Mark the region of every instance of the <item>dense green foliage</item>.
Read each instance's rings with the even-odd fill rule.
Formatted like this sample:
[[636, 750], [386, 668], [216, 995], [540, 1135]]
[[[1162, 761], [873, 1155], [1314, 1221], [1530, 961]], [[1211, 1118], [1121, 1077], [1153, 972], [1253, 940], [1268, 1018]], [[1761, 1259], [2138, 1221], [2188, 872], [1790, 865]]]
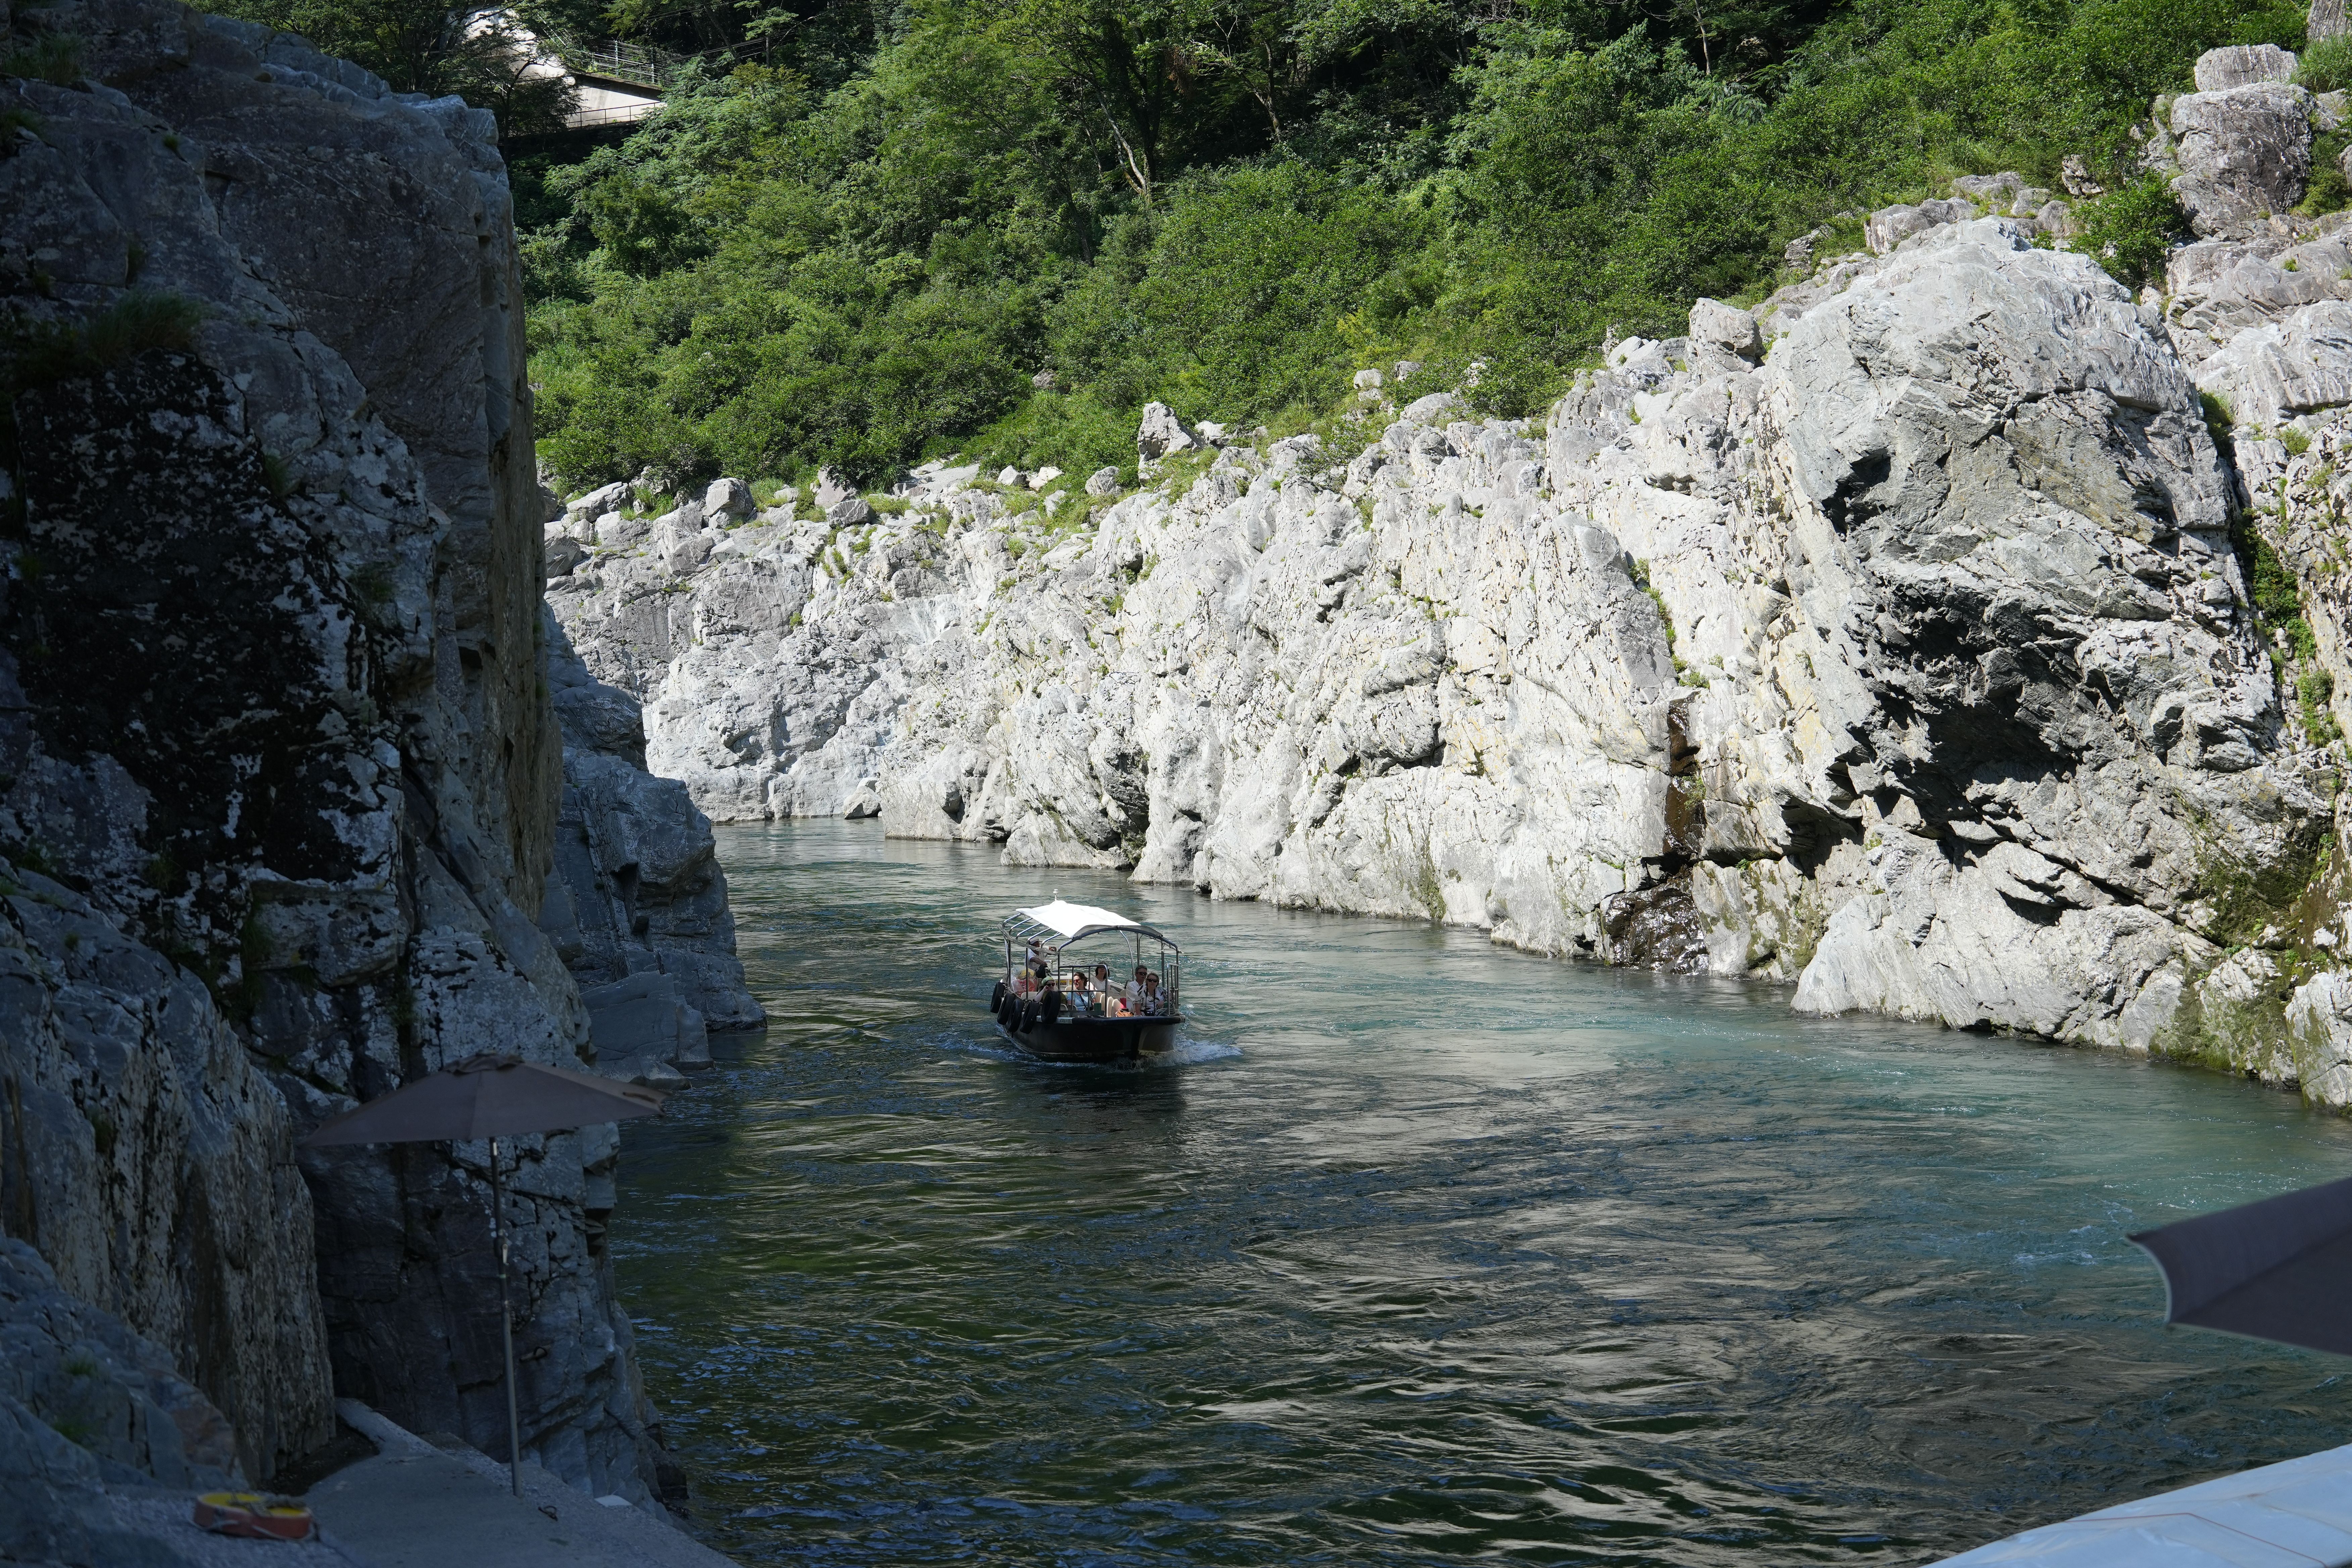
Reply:
[[2299, 58], [2295, 80], [2315, 93], [2340, 90], [2352, 86], [2352, 35], [2341, 35], [2315, 42]]
[[2126, 182], [2100, 200], [2084, 205], [2079, 243], [2089, 253], [2099, 257], [2111, 275], [2135, 289], [2161, 277], [2168, 250], [2193, 238], [2187, 216], [2161, 174], [2147, 174]]
[[559, 77], [525, 74], [532, 56], [527, 41], [505, 15], [458, 0], [197, 0], [202, 7], [304, 36], [324, 51], [352, 61], [381, 77], [396, 91], [459, 95], [496, 114], [506, 135], [560, 128], [574, 96]]
[[730, 0], [665, 8], [624, 0], [604, 18], [676, 47], [727, 49], [627, 143], [517, 166], [529, 260], [541, 450], [570, 486], [640, 473], [792, 478], [830, 461], [868, 479], [930, 452], [1076, 470], [1132, 459], [1135, 411], [1154, 397], [1191, 416], [1302, 425], [1342, 397], [1354, 369], [1412, 356], [1454, 379], [1478, 360], [1477, 396], [1504, 412], [1536, 409], [1610, 332], [1671, 332], [1696, 295], [1753, 299], [1777, 284], [1781, 246], [1829, 218], [1930, 193], [1953, 174], [2011, 168], [2052, 184], [2063, 154], [2083, 153], [2118, 191], [2086, 215], [2118, 276], [2137, 278], [2178, 215], [2162, 191], [2125, 177], [2129, 127], [2158, 91], [2185, 89], [2196, 55], [2221, 43], [2302, 41], [2295, 0], [1748, 0], [1718, 10], [1694, 0], [1640, 5], [1600, 0], [836, 0], [803, 16]]

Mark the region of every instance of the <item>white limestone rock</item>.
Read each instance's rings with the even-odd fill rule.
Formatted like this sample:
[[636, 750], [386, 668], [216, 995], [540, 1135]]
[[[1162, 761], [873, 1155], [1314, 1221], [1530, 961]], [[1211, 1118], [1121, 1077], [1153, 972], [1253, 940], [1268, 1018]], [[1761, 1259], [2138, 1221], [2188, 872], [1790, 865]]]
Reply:
[[838, 468], [828, 466], [820, 469], [812, 495], [813, 502], [819, 511], [828, 511], [835, 506], [856, 496], [856, 488]]
[[716, 522], [740, 521], [751, 515], [756, 506], [749, 486], [740, 479], [723, 478], [710, 482], [700, 500], [702, 516]]
[[2320, 973], [2294, 991], [2285, 1012], [2297, 1078], [2309, 1098], [2336, 1107], [2352, 1106], [2352, 972], [2334, 968]]
[[1751, 363], [1761, 358], [1763, 347], [1760, 333], [1752, 312], [1706, 297], [1694, 302], [1689, 316], [1689, 336], [1695, 340], [1711, 343]]
[[2352, 299], [2352, 219], [2324, 220], [2323, 232], [2296, 243], [2269, 234], [2251, 240], [2209, 239], [2179, 248], [2168, 259], [2165, 285], [2167, 330], [2177, 350], [2193, 368], [2200, 365], [2248, 329], [2275, 322], [2304, 307], [2331, 300]]
[[718, 817], [878, 811], [888, 833], [996, 844], [1010, 862], [1114, 867], [1227, 897], [1452, 921], [1538, 952], [1801, 982], [1799, 1004], [2014, 1028], [2133, 1049], [2205, 1052], [2223, 1028], [2283, 1042], [2284, 1018], [2231, 999], [2249, 984], [2223, 956], [2248, 938], [2241, 870], [2302, 866], [2327, 826], [2320, 770], [2290, 735], [2227, 536], [2231, 481], [2205, 427], [2189, 368], [2154, 321], [2088, 258], [2032, 247], [2016, 221], [1937, 223], [1882, 258], [1849, 258], [1769, 304], [1774, 343], [1759, 366], [1704, 318], [1686, 339], [1620, 342], [1540, 422], [1478, 420], [1455, 393], [1424, 395], [1342, 448], [1304, 439], [1227, 448], [1189, 482], [1128, 495], [1067, 538], [985, 493], [961, 492], [826, 537], [782, 531], [656, 596], [625, 577], [556, 584], [550, 595], [593, 669], [646, 698], [649, 759]]
[[1137, 440], [1139, 456], [1144, 462], [1157, 462], [1174, 453], [1191, 448], [1198, 444], [1195, 435], [1174, 412], [1164, 404], [1154, 402], [1145, 405], [1139, 426]]
[[2310, 93], [2291, 84], [2266, 80], [2248, 85], [2184, 95], [2172, 101], [2168, 122], [2181, 172], [2172, 187], [2200, 237], [2243, 237], [2276, 213], [2285, 213], [2301, 200], [2309, 176], [2314, 105]]
[[1865, 224], [1865, 242], [1874, 254], [1884, 256], [1894, 250], [1902, 241], [1939, 226], [1968, 221], [1979, 216], [1975, 207], [1966, 200], [1948, 199], [1885, 207], [1871, 214]]
[[2223, 349], [2197, 368], [2198, 388], [2221, 398], [2235, 419], [2252, 433], [2300, 415], [2352, 403], [2352, 301], [2332, 300], [2302, 307], [2276, 322], [2245, 328]]
[[2214, 93], [2262, 83], [2292, 83], [2297, 64], [2296, 55], [2275, 45], [2226, 47], [2210, 50], [2200, 56], [2194, 68], [2195, 85], [2200, 93]]
[[546, 577], [552, 578], [567, 575], [587, 556], [588, 551], [579, 541], [555, 530], [561, 525], [552, 525], [543, 542]]
[[566, 504], [563, 518], [568, 524], [591, 521], [611, 511], [625, 510], [634, 500], [631, 488], [625, 481], [616, 481], [591, 490]]

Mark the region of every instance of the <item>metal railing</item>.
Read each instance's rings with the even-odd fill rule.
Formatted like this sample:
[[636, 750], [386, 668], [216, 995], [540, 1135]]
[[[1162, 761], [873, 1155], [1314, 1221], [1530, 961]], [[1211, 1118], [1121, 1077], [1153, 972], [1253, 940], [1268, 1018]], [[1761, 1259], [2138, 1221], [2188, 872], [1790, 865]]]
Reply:
[[610, 106], [597, 109], [578, 110], [565, 117], [566, 129], [579, 129], [603, 125], [627, 123], [646, 119], [659, 112], [663, 106], [658, 101]]
[[624, 82], [656, 91], [666, 89], [688, 62], [687, 58], [639, 44], [617, 40], [586, 43], [551, 37], [546, 41], [546, 47], [574, 74]]

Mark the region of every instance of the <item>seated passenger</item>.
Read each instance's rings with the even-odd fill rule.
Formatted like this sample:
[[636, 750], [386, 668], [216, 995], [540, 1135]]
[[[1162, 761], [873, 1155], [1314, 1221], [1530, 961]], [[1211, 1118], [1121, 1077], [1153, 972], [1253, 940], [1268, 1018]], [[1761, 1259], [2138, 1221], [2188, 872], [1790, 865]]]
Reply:
[[1141, 1011], [1148, 1015], [1158, 1015], [1165, 1012], [1165, 999], [1160, 989], [1158, 973], [1147, 972], [1143, 983], [1144, 988]]
[[1087, 974], [1081, 970], [1074, 973], [1065, 995], [1074, 1016], [1094, 1016], [1099, 1000], [1091, 990]]
[[1139, 964], [1135, 967], [1132, 979], [1124, 990], [1128, 1016], [1139, 1016], [1145, 1011], [1144, 1005], [1146, 993], [1145, 981], [1150, 973], [1146, 966]]

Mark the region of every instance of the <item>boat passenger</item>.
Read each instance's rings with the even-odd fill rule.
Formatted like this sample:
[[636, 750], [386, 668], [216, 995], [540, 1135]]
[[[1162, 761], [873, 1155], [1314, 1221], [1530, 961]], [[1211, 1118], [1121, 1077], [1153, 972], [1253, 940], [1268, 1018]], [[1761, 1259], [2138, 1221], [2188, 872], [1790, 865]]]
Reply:
[[1145, 1012], [1146, 981], [1150, 972], [1146, 966], [1139, 964], [1134, 969], [1133, 977], [1125, 990], [1126, 1016], [1140, 1016]]
[[1165, 1012], [1164, 998], [1160, 989], [1159, 975], [1153, 972], [1146, 972], [1144, 977], [1143, 1005], [1140, 1010], [1147, 1015], [1157, 1015]]
[[1091, 989], [1087, 974], [1082, 968], [1074, 973], [1071, 984], [1066, 994], [1073, 1016], [1090, 1016], [1096, 1014], [1099, 1000]]

